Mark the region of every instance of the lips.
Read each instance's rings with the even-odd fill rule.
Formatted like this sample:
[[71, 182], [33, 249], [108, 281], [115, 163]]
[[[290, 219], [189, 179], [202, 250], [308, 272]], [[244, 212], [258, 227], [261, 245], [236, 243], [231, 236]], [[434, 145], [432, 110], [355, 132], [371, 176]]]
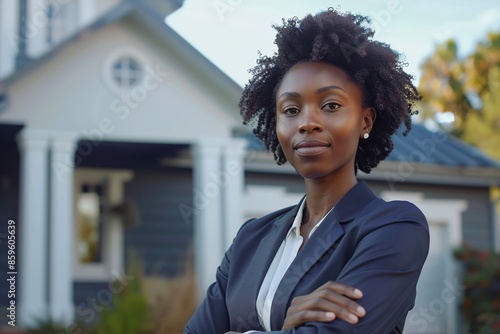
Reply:
[[318, 155], [324, 152], [329, 149], [330, 145], [329, 143], [321, 141], [315, 140], [303, 140], [298, 143], [294, 148], [297, 153], [302, 156], [311, 156]]

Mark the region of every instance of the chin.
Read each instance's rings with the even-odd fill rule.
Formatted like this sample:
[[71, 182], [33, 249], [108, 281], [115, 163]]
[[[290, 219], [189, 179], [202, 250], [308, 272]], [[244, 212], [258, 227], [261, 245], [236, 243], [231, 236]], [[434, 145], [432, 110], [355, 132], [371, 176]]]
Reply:
[[297, 173], [301, 176], [306, 179], [318, 179], [323, 177], [331, 173], [330, 169], [329, 171], [317, 168], [301, 168], [299, 169], [295, 169]]
[[345, 177], [349, 177], [352, 172], [354, 175], [354, 159], [345, 161], [333, 161], [333, 159], [323, 159], [315, 161], [313, 160], [307, 162], [303, 161], [293, 161], [292, 166], [299, 175], [306, 179], [319, 179], [328, 176], [334, 176], [340, 180]]

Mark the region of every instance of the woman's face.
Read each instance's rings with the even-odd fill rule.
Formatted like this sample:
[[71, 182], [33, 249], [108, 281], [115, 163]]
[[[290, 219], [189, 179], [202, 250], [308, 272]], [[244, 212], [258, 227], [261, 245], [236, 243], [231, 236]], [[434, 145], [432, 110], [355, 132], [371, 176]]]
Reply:
[[277, 91], [276, 98], [276, 127], [278, 139], [288, 161], [304, 178], [318, 178], [332, 174], [337, 174], [341, 177], [354, 176], [354, 162], [358, 144], [364, 134], [369, 132], [373, 123], [373, 108], [363, 108], [363, 99], [362, 92], [342, 69], [329, 64], [316, 62], [295, 64], [285, 75]]

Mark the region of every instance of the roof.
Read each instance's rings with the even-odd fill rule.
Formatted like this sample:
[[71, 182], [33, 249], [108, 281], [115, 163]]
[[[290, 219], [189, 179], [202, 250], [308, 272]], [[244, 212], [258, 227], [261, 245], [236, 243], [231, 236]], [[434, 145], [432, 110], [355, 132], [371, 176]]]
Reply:
[[[442, 132], [432, 132], [420, 124], [413, 123], [411, 130], [407, 136], [403, 136], [403, 127], [392, 136], [394, 148], [390, 155], [369, 175], [363, 174], [366, 178], [375, 179], [386, 179], [390, 177], [407, 181], [465, 185], [477, 185], [481, 186], [500, 185], [500, 162], [489, 157], [476, 148], [452, 136]], [[248, 164], [249, 169], [253, 170], [284, 173], [285, 169], [280, 168], [279, 170], [270, 164], [266, 167], [262, 160], [255, 159], [252, 163]], [[244, 134], [248, 142], [248, 146], [250, 151], [264, 152], [265, 148], [261, 141], [252, 134]], [[287, 172], [294, 172], [291, 167]], [[392, 173], [389, 177], [387, 172]]]
[[405, 138], [400, 130], [392, 137], [394, 144], [394, 149], [386, 160], [391, 161], [405, 161], [420, 162], [426, 164], [440, 165], [454, 167], [483, 167], [500, 168], [499, 162], [487, 156], [478, 149], [454, 137], [443, 132], [432, 132], [420, 124], [412, 124], [412, 129]]
[[7, 90], [9, 85], [32, 72], [37, 68], [44, 65], [50, 59], [59, 53], [68, 45], [88, 36], [101, 29], [128, 16], [132, 16], [142, 24], [161, 36], [166, 45], [172, 46], [172, 49], [181, 54], [183, 58], [191, 62], [194, 70], [216, 82], [220, 89], [234, 96], [240, 96], [242, 88], [235, 82], [165, 23], [165, 16], [182, 5], [182, 0], [171, 0], [170, 6], [163, 4], [157, 0], [123, 0], [118, 4], [112, 8], [97, 20], [61, 42], [61, 43], [43, 55], [33, 60], [21, 68], [16, 70], [12, 75], [0, 80], [0, 102], [4, 101], [8, 101]]

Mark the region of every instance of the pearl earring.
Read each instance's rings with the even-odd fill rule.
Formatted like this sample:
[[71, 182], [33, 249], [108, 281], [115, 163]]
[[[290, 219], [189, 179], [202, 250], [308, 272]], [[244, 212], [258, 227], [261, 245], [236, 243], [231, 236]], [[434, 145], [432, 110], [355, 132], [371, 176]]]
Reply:
[[368, 139], [369, 137], [369, 133], [365, 133], [363, 136], [364, 139]]

